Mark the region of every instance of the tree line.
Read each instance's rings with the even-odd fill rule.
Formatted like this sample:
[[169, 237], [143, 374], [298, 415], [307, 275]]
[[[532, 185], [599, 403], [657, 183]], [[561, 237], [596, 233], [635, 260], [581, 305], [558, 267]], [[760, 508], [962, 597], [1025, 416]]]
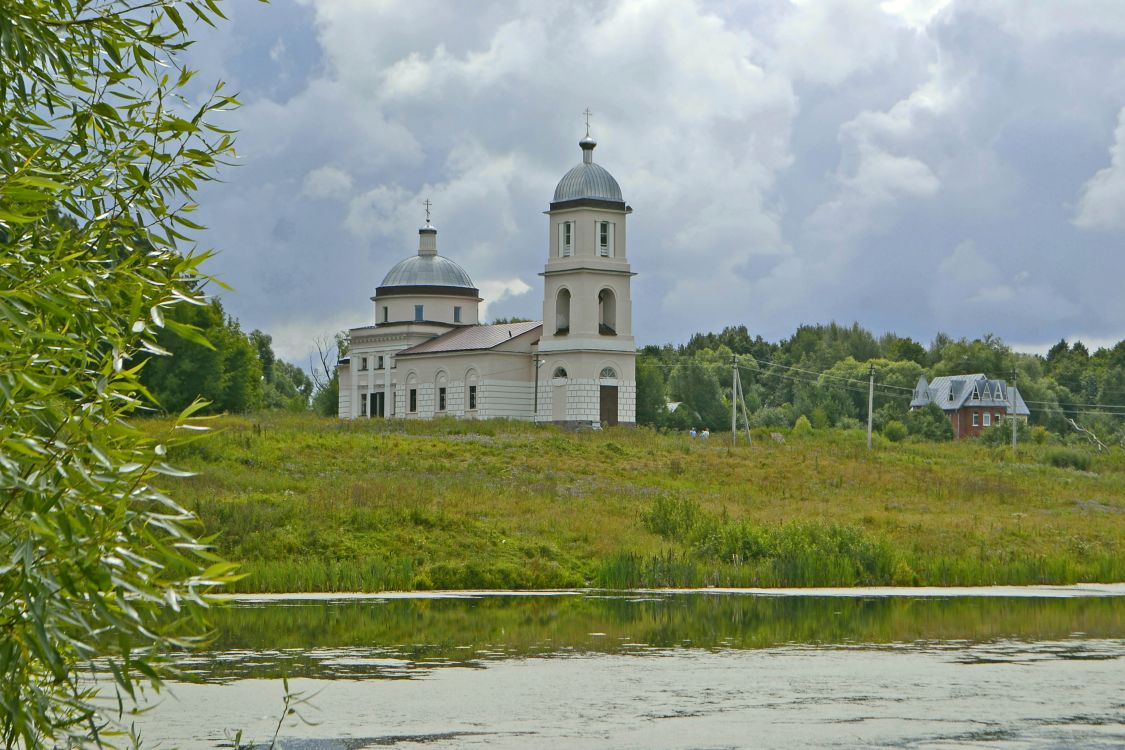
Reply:
[[894, 421], [908, 428], [908, 433], [931, 438], [951, 437], [935, 418], [940, 409], [911, 413], [909, 405], [919, 377], [978, 373], [1015, 383], [1031, 411], [1030, 424], [1056, 434], [1074, 433], [1077, 426], [1114, 441], [1125, 439], [1125, 341], [1092, 352], [1080, 342], [1060, 341], [1044, 355], [1018, 353], [992, 333], [970, 340], [939, 333], [928, 346], [890, 332], [878, 337], [857, 323], [847, 326], [835, 323], [800, 326], [792, 336], [774, 343], [750, 334], [746, 326], [728, 326], [719, 333], [696, 333], [684, 345], [645, 346], [637, 354], [637, 422], [667, 429], [689, 429], [693, 426], [720, 430], [730, 428], [732, 371], [738, 367], [752, 427], [792, 427], [803, 418], [814, 428], [859, 427], [867, 422], [868, 370], [875, 368], [875, 427], [881, 430]]

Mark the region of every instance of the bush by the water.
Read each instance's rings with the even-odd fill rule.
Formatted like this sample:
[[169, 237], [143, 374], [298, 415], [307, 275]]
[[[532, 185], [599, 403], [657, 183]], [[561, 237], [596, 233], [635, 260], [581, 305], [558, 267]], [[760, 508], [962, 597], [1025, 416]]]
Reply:
[[676, 558], [666, 553], [651, 559], [619, 557], [601, 572], [615, 580], [623, 576], [631, 579], [628, 585], [647, 586], [697, 585], [701, 579], [719, 585], [777, 585], [783, 581], [802, 586], [838, 586], [871, 585], [882, 582], [912, 583], [913, 571], [906, 580], [895, 549], [885, 538], [875, 536], [855, 525], [796, 519], [776, 526], [747, 520], [734, 521], [707, 513], [691, 498], [663, 497], [657, 499], [643, 517], [645, 527], [667, 540], [682, 545], [690, 554]]

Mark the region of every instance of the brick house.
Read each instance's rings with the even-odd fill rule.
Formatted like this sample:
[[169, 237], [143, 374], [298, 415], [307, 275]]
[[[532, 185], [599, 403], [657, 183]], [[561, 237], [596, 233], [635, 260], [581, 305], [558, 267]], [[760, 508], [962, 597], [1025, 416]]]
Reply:
[[911, 409], [923, 407], [930, 403], [935, 403], [947, 414], [953, 427], [956, 439], [979, 436], [984, 429], [1001, 422], [1011, 413], [1016, 418], [1026, 422], [1031, 413], [1016, 387], [1011, 387], [1003, 380], [992, 380], [981, 374], [938, 376], [928, 383], [924, 376], [920, 378], [914, 390]]

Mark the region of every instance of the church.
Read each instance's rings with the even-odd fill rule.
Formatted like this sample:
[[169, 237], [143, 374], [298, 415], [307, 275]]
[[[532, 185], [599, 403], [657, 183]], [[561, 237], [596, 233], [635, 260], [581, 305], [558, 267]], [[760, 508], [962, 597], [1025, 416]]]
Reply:
[[477, 314], [482, 300], [468, 273], [457, 262], [438, 253], [437, 229], [428, 221], [419, 231], [418, 252], [393, 266], [373, 294], [374, 321], [349, 330], [349, 355], [338, 362], [340, 418], [426, 419], [443, 416], [471, 419], [517, 419], [568, 426], [634, 424], [636, 403], [635, 346], [632, 330], [630, 289], [632, 273], [627, 256], [626, 220], [631, 212], [613, 175], [592, 160], [596, 143], [587, 130], [579, 144], [583, 160], [561, 177], [549, 206], [546, 262], [543, 267], [543, 322], [482, 325]]

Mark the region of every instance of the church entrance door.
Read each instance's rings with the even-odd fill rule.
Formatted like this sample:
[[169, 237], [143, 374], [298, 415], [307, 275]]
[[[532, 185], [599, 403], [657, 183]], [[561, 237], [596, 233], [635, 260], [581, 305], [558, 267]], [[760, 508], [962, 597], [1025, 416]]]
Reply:
[[605, 425], [613, 426], [618, 424], [618, 386], [601, 385], [600, 388], [600, 421]]

